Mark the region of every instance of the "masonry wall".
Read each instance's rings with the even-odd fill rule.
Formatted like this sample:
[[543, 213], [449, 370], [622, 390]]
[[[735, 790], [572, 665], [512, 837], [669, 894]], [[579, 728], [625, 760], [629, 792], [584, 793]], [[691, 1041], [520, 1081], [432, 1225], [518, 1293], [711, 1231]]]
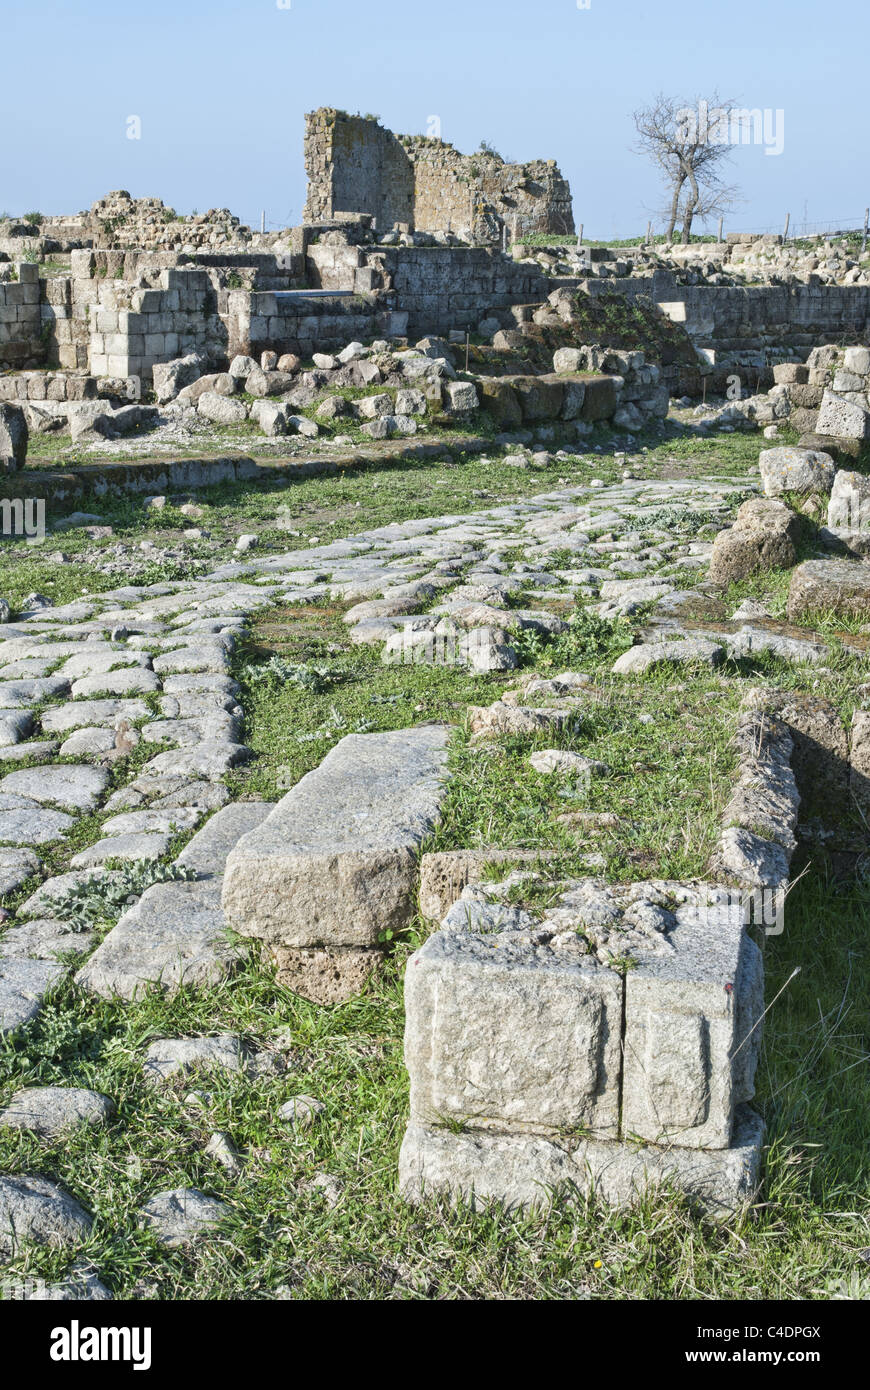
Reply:
[[162, 272], [160, 289], [133, 289], [123, 282], [102, 281], [98, 288], [98, 303], [90, 305], [90, 368], [93, 375], [125, 376], [138, 375], [146, 381], [151, 379], [153, 366], [196, 351], [215, 362], [226, 357], [228, 337], [227, 327], [220, 315], [218, 294], [205, 270], [175, 270]]
[[295, 353], [308, 358], [317, 350], [343, 349], [350, 341], [368, 341], [404, 329], [405, 323], [393, 324], [388, 309], [373, 296], [368, 300], [352, 295], [345, 297], [318, 297], [299, 292], [235, 292], [230, 293], [227, 314], [228, 338], [227, 355], [247, 354], [258, 360], [261, 352]]
[[832, 342], [870, 342], [870, 287], [837, 285], [748, 286], [740, 287], [679, 285], [669, 272], [659, 271], [652, 277], [591, 279], [584, 282], [584, 290], [593, 295], [620, 293], [632, 299], [640, 293], [650, 297], [685, 327], [695, 344], [725, 352], [773, 347], [801, 349]]
[[391, 293], [396, 308], [408, 314], [408, 333], [413, 339], [427, 333], [446, 333], [452, 330], [474, 330], [491, 312], [518, 304], [537, 304], [546, 298], [550, 286], [544, 274], [533, 264], [516, 262], [491, 248], [451, 247], [359, 247], [318, 245], [309, 248], [308, 257], [312, 282], [323, 288], [353, 290], [358, 294], [384, 292]]
[[499, 241], [502, 227], [519, 236], [535, 233], [573, 233], [574, 227], [570, 188], [553, 161], [533, 161], [523, 165], [508, 164], [492, 154], [463, 155], [450, 144], [424, 137], [398, 136], [380, 126], [377, 121], [324, 108], [306, 116], [305, 159], [309, 182], [304, 221], [320, 222], [355, 213], [373, 214], [380, 232], [391, 230], [396, 223], [421, 231], [453, 231], [468, 240]]
[[18, 280], [0, 283], [0, 366], [36, 366], [45, 358], [45, 347], [41, 336], [40, 299], [40, 284], [37, 264], [23, 262], [16, 265]]

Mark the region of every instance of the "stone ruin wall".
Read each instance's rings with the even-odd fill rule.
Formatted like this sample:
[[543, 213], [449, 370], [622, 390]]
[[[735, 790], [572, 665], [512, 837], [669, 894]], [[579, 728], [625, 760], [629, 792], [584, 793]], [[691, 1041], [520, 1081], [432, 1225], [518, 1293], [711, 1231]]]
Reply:
[[305, 161], [309, 182], [304, 221], [316, 223], [361, 213], [373, 215], [379, 232], [389, 231], [397, 224], [417, 231], [451, 231], [476, 241], [499, 240], [503, 225], [512, 237], [541, 233], [574, 233], [571, 190], [554, 161], [534, 161], [524, 164], [508, 164], [486, 151], [464, 156], [450, 144], [422, 136], [397, 136], [373, 119], [322, 108], [306, 116]]

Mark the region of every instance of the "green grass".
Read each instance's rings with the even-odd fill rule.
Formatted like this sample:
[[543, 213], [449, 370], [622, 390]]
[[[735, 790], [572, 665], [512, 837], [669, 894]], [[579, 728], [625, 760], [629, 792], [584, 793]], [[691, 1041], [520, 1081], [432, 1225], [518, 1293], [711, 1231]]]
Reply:
[[[404, 961], [429, 929], [419, 918], [399, 940], [383, 976], [360, 999], [321, 1009], [288, 992], [252, 953], [224, 983], [126, 1002], [99, 1000], [63, 983], [33, 1026], [0, 1044], [0, 1107], [20, 1086], [60, 1084], [95, 1088], [113, 1098], [117, 1113], [107, 1128], [50, 1141], [0, 1128], [0, 1171], [37, 1173], [58, 1180], [94, 1214], [94, 1230], [82, 1253], [119, 1298], [204, 1299], [689, 1299], [830, 1298], [842, 1287], [865, 1288], [870, 1116], [867, 1089], [870, 892], [861, 880], [842, 887], [819, 855], [788, 900], [785, 934], [766, 943], [768, 1015], [755, 1101], [768, 1121], [764, 1185], [756, 1202], [723, 1227], [709, 1226], [667, 1191], [623, 1212], [569, 1191], [546, 1218], [431, 1201], [412, 1209], [396, 1193], [397, 1156], [409, 1108], [402, 1055]], [[455, 725], [447, 803], [431, 847], [486, 846], [551, 851], [539, 892], [553, 892], [558, 875], [589, 873], [588, 855], [602, 856], [595, 873], [617, 880], [702, 874], [716, 835], [735, 766], [730, 740], [740, 699], [751, 684], [824, 693], [848, 720], [862, 675], [861, 661], [837, 650], [823, 673], [766, 658], [706, 672], [683, 667], [620, 682], [609, 671], [631, 628], [583, 615], [563, 637], [521, 641], [522, 671], [484, 677], [449, 668], [383, 665], [379, 649], [350, 647], [341, 604], [273, 608], [258, 613], [236, 661], [254, 760], [225, 778], [234, 796], [279, 797], [345, 734], [443, 720]], [[261, 552], [328, 540], [394, 520], [474, 509], [553, 488], [555, 477], [619, 479], [619, 464], [604, 456], [538, 473], [476, 460], [391, 465], [334, 479], [202, 489], [199, 527], [212, 534], [189, 554], [226, 560], [240, 530], [260, 531]], [[175, 542], [190, 520], [175, 509], [146, 513], [137, 500], [78, 500], [77, 508], [101, 513], [116, 531], [104, 546], [72, 533], [49, 540], [77, 558], [70, 567], [51, 567], [18, 547], [0, 555], [0, 592], [16, 595], [53, 583], [57, 600], [96, 587], [102, 572], [79, 558], [147, 537]], [[568, 667], [591, 676], [564, 734], [470, 743], [466, 708], [490, 703], [534, 669], [548, 676]], [[142, 1081], [141, 1056], [155, 1037], [234, 1031], [285, 1061], [287, 1069], [251, 1081], [211, 1074], [152, 1089]], [[226, 1200], [232, 1212], [218, 1234], [193, 1250], [167, 1252], [139, 1225], [138, 1210], [156, 1191], [192, 1185]], [[673, 435], [643, 455], [644, 476], [745, 476], [759, 442], [744, 436], [692, 442]], [[607, 765], [588, 782], [531, 770], [529, 753], [549, 745], [574, 750]], [[7, 1276], [61, 1278], [72, 1258], [41, 1247], [18, 1255]], [[295, 1133], [277, 1115], [282, 1103], [304, 1093], [327, 1106], [315, 1127]], [[71, 840], [44, 856], [51, 872], [61, 871], [66, 855], [99, 838], [102, 815], [82, 817]], [[204, 1153], [209, 1135], [225, 1130], [245, 1160], [241, 1176], [230, 1175]], [[728, 589], [728, 604], [752, 593], [782, 604], [787, 577], [772, 574]], [[577, 810], [617, 815], [616, 826], [576, 829], [557, 818]], [[310, 1181], [324, 1172], [344, 1185], [334, 1208]], [[161, 749], [139, 744], [123, 775]], [[556, 553], [551, 569], [571, 562]]]
[[[759, 1299], [830, 1298], [840, 1285], [863, 1278], [870, 1125], [866, 1087], [867, 933], [870, 922], [866, 893], [837, 897], [823, 879], [809, 875], [789, 900], [787, 932], [767, 945], [770, 999], [799, 964], [802, 970], [768, 1015], [757, 1097], [768, 1123], [764, 1192], [754, 1207], [720, 1229], [697, 1221], [678, 1197], [665, 1194], [625, 1213], [569, 1193], [545, 1220], [508, 1213], [496, 1205], [477, 1213], [436, 1201], [411, 1209], [396, 1196], [397, 1153], [407, 1115], [407, 1084], [402, 1059], [401, 970], [410, 940], [375, 991], [346, 1005], [322, 1010], [279, 988], [268, 972], [249, 964], [235, 979], [209, 989], [185, 989], [171, 1000], [155, 994], [133, 1005], [77, 997], [65, 988], [28, 1033], [0, 1048], [0, 1099], [22, 1085], [86, 1085], [113, 1097], [118, 1115], [106, 1129], [48, 1144], [21, 1133], [0, 1130], [0, 1164], [5, 1170], [37, 1172], [60, 1180], [96, 1217], [84, 1253], [119, 1298], [252, 1299], [285, 1296], [313, 1299]], [[148, 1043], [158, 1037], [230, 1030], [284, 1053], [287, 1071], [252, 1083], [214, 1075], [153, 1090], [143, 1084], [139, 1063]], [[179, 1185], [196, 1186], [227, 1201], [232, 1212], [221, 1233], [192, 1252], [165, 1252], [138, 1226], [137, 1210], [153, 1193]], [[278, 1106], [298, 1093], [313, 1095], [327, 1106], [318, 1126], [297, 1135], [278, 1120]], [[241, 1178], [228, 1175], [202, 1152], [214, 1130], [226, 1130], [246, 1160]], [[58, 1278], [70, 1260], [41, 1248], [15, 1260], [6, 1275]], [[324, 1171], [345, 1184], [334, 1210], [308, 1182]], [[197, 1088], [207, 1094], [202, 1104], [184, 1101]]]

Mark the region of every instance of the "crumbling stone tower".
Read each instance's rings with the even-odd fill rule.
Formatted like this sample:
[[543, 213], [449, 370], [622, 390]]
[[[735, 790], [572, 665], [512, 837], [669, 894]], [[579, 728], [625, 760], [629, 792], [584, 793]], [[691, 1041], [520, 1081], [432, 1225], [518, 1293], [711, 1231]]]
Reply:
[[374, 118], [355, 116], [330, 108], [322, 108], [306, 116], [305, 159], [309, 182], [304, 221], [316, 223], [364, 213], [374, 216], [378, 231], [387, 232], [397, 224], [414, 231], [451, 231], [476, 242], [499, 241], [504, 226], [513, 238], [536, 233], [569, 234], [575, 232], [570, 188], [554, 161], [534, 161], [524, 164], [509, 164], [490, 151], [465, 156], [448, 143], [427, 137], [394, 135]]

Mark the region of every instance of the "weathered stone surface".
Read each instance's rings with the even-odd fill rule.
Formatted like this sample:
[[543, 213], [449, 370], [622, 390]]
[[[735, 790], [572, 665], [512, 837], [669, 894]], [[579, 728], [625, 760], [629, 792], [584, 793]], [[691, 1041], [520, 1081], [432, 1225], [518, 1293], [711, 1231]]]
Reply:
[[66, 1248], [84, 1241], [90, 1232], [91, 1218], [80, 1204], [71, 1197], [59, 1184], [40, 1177], [21, 1175], [0, 1177], [0, 1260], [9, 1261], [30, 1244], [46, 1245], [52, 1248]]
[[257, 801], [244, 801], [231, 804], [218, 811], [189, 842], [178, 857], [178, 864], [195, 870], [199, 879], [218, 879], [223, 873], [229, 856], [241, 839], [261, 825], [275, 808], [273, 803]]
[[558, 773], [583, 777], [593, 774], [606, 774], [608, 770], [604, 763], [567, 750], [555, 749], [547, 749], [532, 753], [529, 758], [529, 762], [533, 769], [544, 774]]
[[470, 883], [479, 882], [487, 865], [531, 861], [546, 859], [546, 852], [493, 849], [460, 850], [423, 854], [420, 863], [419, 901], [421, 913], [429, 919], [440, 922]]
[[36, 1017], [48, 992], [66, 973], [60, 964], [34, 959], [0, 959], [0, 1036], [13, 1031]]
[[326, 1106], [315, 1098], [307, 1095], [301, 1095], [291, 1099], [279, 1108], [279, 1117], [294, 1128], [300, 1130], [310, 1129], [316, 1124], [320, 1117], [326, 1110]]
[[827, 517], [829, 527], [854, 531], [870, 530], [870, 476], [853, 471], [840, 470], [836, 473], [829, 501]]
[[84, 650], [68, 658], [59, 670], [58, 674], [72, 681], [78, 678], [93, 675], [104, 675], [113, 670], [133, 667], [147, 669], [150, 664], [150, 658], [146, 653], [115, 648], [99, 643], [93, 643], [86, 646]]
[[823, 396], [815, 427], [817, 433], [862, 441], [870, 438], [870, 411], [863, 405], [849, 400], [826, 389]]
[[731, 1148], [711, 1151], [626, 1145], [588, 1139], [575, 1148], [559, 1145], [540, 1136], [490, 1134], [475, 1130], [456, 1134], [447, 1129], [409, 1124], [400, 1155], [400, 1191], [407, 1201], [419, 1202], [428, 1194], [442, 1194], [471, 1201], [478, 1207], [491, 1201], [522, 1208], [545, 1209], [559, 1199], [565, 1184], [617, 1206], [630, 1205], [666, 1182], [685, 1192], [690, 1201], [710, 1218], [725, 1219], [750, 1202], [758, 1186], [763, 1134], [762, 1120], [747, 1107], [742, 1108]]
[[17, 1091], [0, 1112], [0, 1126], [28, 1130], [46, 1138], [54, 1138], [71, 1129], [81, 1126], [100, 1126], [107, 1123], [113, 1112], [113, 1104], [109, 1098], [99, 1093], [81, 1088], [51, 1086], [27, 1088]]
[[790, 447], [780, 447], [761, 451], [759, 458], [759, 468], [766, 497], [776, 497], [788, 492], [801, 493], [828, 493], [832, 487], [835, 471], [834, 461], [829, 455], [814, 451]]
[[66, 922], [53, 918], [36, 918], [16, 926], [10, 927], [0, 939], [0, 957], [13, 960], [52, 961], [64, 954], [81, 953], [89, 950], [93, 940], [93, 933], [76, 931]]
[[870, 710], [857, 710], [853, 712], [850, 741], [850, 794], [865, 820], [870, 814]]
[[246, 745], [220, 741], [213, 741], [202, 745], [158, 754], [146, 764], [144, 770], [147, 775], [158, 776], [173, 775], [217, 781], [233, 768], [246, 761], [250, 756], [250, 750]]
[[837, 559], [814, 559], [802, 562], [792, 573], [788, 601], [788, 616], [796, 622], [808, 614], [827, 612], [848, 616], [870, 616], [870, 563]]
[[67, 810], [88, 812], [95, 809], [102, 794], [108, 786], [110, 774], [104, 769], [80, 765], [59, 765], [52, 767], [44, 767], [21, 770], [6, 775], [0, 782], [0, 791], [16, 793], [39, 803], [54, 803]]
[[28, 443], [28, 427], [24, 412], [20, 406], [4, 401], [0, 403], [0, 471], [5, 472], [17, 471], [25, 467]]
[[624, 1132], [654, 1143], [696, 1148], [728, 1148], [731, 1140], [736, 1099], [731, 1056], [747, 1039], [738, 1036], [738, 981], [746, 988], [752, 983], [743, 959], [751, 957], [755, 976], [761, 971], [759, 948], [746, 935], [740, 902], [710, 910], [693, 905], [676, 908], [677, 925], [669, 934], [669, 953], [641, 953], [634, 968], [626, 974], [622, 1123]]
[[65, 677], [50, 676], [42, 678], [34, 678], [26, 680], [0, 682], [0, 707], [8, 710], [27, 707], [45, 700], [60, 698], [70, 693], [70, 683]]
[[72, 867], [77, 868], [103, 864], [114, 859], [134, 861], [159, 859], [168, 851], [172, 838], [169, 834], [145, 833], [114, 835], [97, 842], [76, 854], [70, 861]]
[[726, 639], [729, 654], [734, 658], [756, 657], [760, 654], [766, 652], [785, 660], [793, 662], [815, 664], [826, 660], [830, 654], [830, 648], [825, 643], [806, 638], [794, 637], [765, 628], [746, 624], [734, 635]]
[[31, 731], [33, 723], [32, 716], [28, 710], [11, 710], [0, 713], [0, 746], [5, 746], [17, 744], [21, 738], [26, 737]]
[[544, 732], [557, 732], [566, 728], [571, 718], [571, 712], [564, 709], [536, 708], [497, 701], [488, 707], [469, 706], [467, 716], [471, 733], [477, 741], [501, 735], [526, 735]]
[[800, 532], [800, 521], [796, 514], [783, 504], [774, 500], [750, 499], [739, 508], [734, 526], [719, 533], [715, 538], [709, 572], [710, 582], [724, 585], [763, 570], [790, 568], [796, 561], [796, 546]]
[[723, 831], [712, 862], [713, 869], [723, 880], [754, 888], [784, 889], [788, 883], [790, 858], [788, 852], [777, 842], [763, 838], [752, 831], [736, 826], [729, 826]]
[[418, 847], [437, 822], [445, 770], [448, 729], [434, 725], [382, 734], [352, 735], [339, 742], [316, 770], [304, 776], [258, 829], [244, 838], [228, 857], [222, 900], [230, 924], [241, 933], [281, 947], [376, 946], [384, 931], [402, 928], [411, 913]]
[[180, 807], [176, 809], [150, 809], [119, 814], [104, 821], [102, 827], [103, 834], [107, 836], [122, 836], [145, 833], [172, 834], [193, 828], [202, 817], [203, 811], [195, 807]]
[[0, 849], [0, 896], [12, 892], [39, 869], [40, 861], [33, 851], [25, 848], [15, 849]]
[[154, 884], [120, 920], [75, 977], [79, 986], [104, 997], [135, 998], [152, 985], [172, 994], [183, 984], [203, 984], [218, 981], [233, 967], [238, 954], [226, 938], [226, 920], [221, 908], [219, 875], [229, 846], [262, 821], [270, 809], [268, 803], [240, 803], [223, 808], [190, 842], [177, 861], [196, 869], [200, 876], [197, 880]]
[[662, 664], [701, 664], [712, 668], [724, 661], [725, 651], [721, 645], [705, 638], [686, 638], [669, 641], [646, 643], [630, 648], [617, 659], [612, 669], [615, 674], [641, 674]]
[[160, 1084], [180, 1075], [186, 1076], [195, 1070], [219, 1070], [237, 1074], [245, 1070], [246, 1052], [240, 1036], [230, 1034], [212, 1036], [175, 1039], [160, 1039], [148, 1046], [143, 1063], [143, 1076], [147, 1084]]
[[386, 959], [385, 952], [372, 948], [334, 947], [329, 946], [301, 948], [273, 946], [267, 949], [277, 968], [277, 980], [282, 986], [318, 1005], [329, 1006], [341, 1003], [363, 992], [370, 980], [382, 970]]
[[91, 699], [97, 696], [111, 695], [126, 696], [152, 692], [160, 688], [160, 681], [152, 670], [137, 666], [113, 671], [104, 674], [81, 677], [73, 682], [71, 692], [74, 699]]
[[178, 1188], [156, 1194], [141, 1209], [142, 1223], [152, 1231], [160, 1243], [168, 1248], [177, 1248], [191, 1244], [207, 1235], [221, 1219], [230, 1213], [228, 1204], [192, 1188]]
[[409, 961], [406, 972], [405, 1062], [410, 1075], [412, 1121], [432, 1124], [452, 1119], [468, 1125], [557, 1130], [579, 1126], [599, 1134], [614, 1134], [618, 1125], [622, 980], [616, 972], [603, 970], [591, 957], [572, 962], [547, 949], [511, 939], [510, 932], [494, 938], [471, 931], [435, 933]]
[[146, 717], [150, 711], [144, 701], [107, 699], [90, 701], [86, 700], [72, 702], [44, 711], [41, 722], [45, 733], [61, 733], [84, 727], [101, 727], [114, 730], [120, 720], [131, 724]]

